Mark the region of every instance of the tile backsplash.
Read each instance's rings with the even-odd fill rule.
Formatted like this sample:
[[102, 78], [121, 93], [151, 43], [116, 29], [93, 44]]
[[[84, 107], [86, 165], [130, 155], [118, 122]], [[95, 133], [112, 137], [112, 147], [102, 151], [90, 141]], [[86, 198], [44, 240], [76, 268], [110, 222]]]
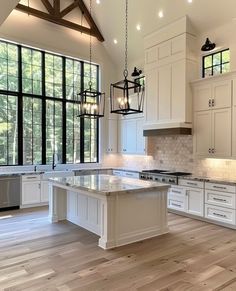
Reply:
[[106, 155], [104, 162], [106, 166], [111, 166], [124, 167], [141, 170], [146, 169], [154, 169], [152, 168], [161, 169], [174, 170], [190, 172], [198, 176], [205, 176], [229, 179], [236, 179], [236, 160], [210, 159], [204, 159], [193, 156], [193, 136], [157, 136], [155, 137], [148, 137], [148, 156], [120, 155]]

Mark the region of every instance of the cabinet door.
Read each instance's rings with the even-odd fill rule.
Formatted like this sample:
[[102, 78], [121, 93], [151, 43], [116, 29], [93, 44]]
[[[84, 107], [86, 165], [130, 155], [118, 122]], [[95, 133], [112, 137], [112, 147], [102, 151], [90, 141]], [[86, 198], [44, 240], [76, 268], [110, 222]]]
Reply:
[[213, 156], [218, 157], [230, 157], [231, 155], [231, 142], [232, 138], [231, 133], [231, 108], [225, 108], [227, 109], [222, 109], [212, 110], [212, 142]]
[[236, 155], [236, 106], [233, 106], [233, 111], [232, 122], [233, 120], [232, 125], [232, 154], [235, 159]]
[[212, 96], [211, 88], [211, 84], [205, 84], [203, 85], [199, 85], [194, 88], [194, 112], [199, 111], [207, 110], [212, 107], [209, 106], [209, 101], [211, 100]]
[[186, 191], [186, 212], [190, 214], [199, 216], [203, 217], [204, 213], [204, 191], [203, 189], [191, 188], [187, 188]]
[[137, 135], [137, 129], [136, 120], [134, 119], [132, 120], [127, 120], [125, 121], [126, 131], [126, 140], [125, 153], [136, 153]]
[[22, 205], [37, 204], [41, 202], [41, 196], [40, 185], [40, 181], [35, 181], [37, 182], [23, 182], [22, 185]]
[[110, 153], [116, 153], [117, 151], [117, 145], [118, 127], [118, 123], [117, 119], [109, 119], [108, 122], [108, 141], [107, 152]]
[[137, 126], [136, 124], [137, 130], [137, 143], [136, 152], [139, 154], [145, 154], [146, 152], [146, 140], [144, 136], [143, 135], [143, 124], [144, 122], [143, 117], [142, 119], [138, 119], [136, 122]]
[[194, 117], [194, 133], [193, 131], [194, 137], [194, 152], [196, 155], [203, 156], [210, 156], [209, 150], [211, 147], [211, 110], [207, 110], [209, 111], [205, 111], [195, 112]]
[[159, 69], [158, 95], [159, 97], [159, 104], [158, 108], [159, 112], [159, 119], [160, 121], [165, 120], [170, 120], [171, 118], [171, 65], [167, 65], [169, 66], [164, 66], [160, 68]]
[[48, 181], [42, 181], [41, 184], [41, 201], [42, 203], [46, 203], [49, 202], [49, 185]]
[[156, 67], [155, 69], [149, 70], [146, 73], [146, 84], [145, 88], [146, 92], [145, 97], [145, 119], [147, 123], [156, 122], [158, 118], [158, 70]]
[[212, 88], [212, 94], [213, 104], [213, 108], [216, 109], [231, 107], [232, 101], [232, 85], [231, 80], [227, 80], [223, 81], [220, 81], [213, 83]]
[[121, 153], [125, 153], [126, 151], [126, 128], [125, 124], [126, 120], [119, 120], [118, 123], [118, 152]]

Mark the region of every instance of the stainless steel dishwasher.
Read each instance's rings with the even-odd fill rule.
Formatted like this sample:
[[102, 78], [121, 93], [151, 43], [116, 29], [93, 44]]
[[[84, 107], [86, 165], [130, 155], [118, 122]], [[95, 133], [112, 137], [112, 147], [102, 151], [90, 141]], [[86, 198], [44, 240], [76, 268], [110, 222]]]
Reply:
[[0, 177], [0, 211], [8, 210], [13, 209], [18, 209], [20, 205], [20, 176], [16, 175], [18, 176], [6, 176]]

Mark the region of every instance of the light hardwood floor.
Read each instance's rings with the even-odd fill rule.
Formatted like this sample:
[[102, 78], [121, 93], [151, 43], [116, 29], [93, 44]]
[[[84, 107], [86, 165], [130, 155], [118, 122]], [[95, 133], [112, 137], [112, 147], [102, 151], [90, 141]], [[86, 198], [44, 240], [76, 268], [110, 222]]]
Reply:
[[68, 222], [50, 224], [47, 220], [47, 208], [0, 213], [0, 290], [17, 291], [22, 290], [26, 291], [31, 290], [36, 291], [57, 290], [61, 291], [78, 290], [90, 291], [95, 290], [169, 290], [187, 291], [198, 290], [236, 290], [236, 231], [199, 221], [175, 215], [169, 214], [170, 233], [164, 236], [125, 246], [114, 250], [104, 251], [97, 246], [98, 237]]

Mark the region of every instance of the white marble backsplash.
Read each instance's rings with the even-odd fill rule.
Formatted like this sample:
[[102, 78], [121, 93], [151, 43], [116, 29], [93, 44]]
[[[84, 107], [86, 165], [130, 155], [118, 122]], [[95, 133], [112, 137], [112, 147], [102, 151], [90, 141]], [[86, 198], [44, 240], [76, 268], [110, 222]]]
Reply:
[[157, 137], [148, 137], [148, 152], [149, 156], [117, 155], [107, 155], [103, 163], [107, 166], [111, 166], [124, 167], [141, 170], [148, 169], [162, 169], [183, 171], [190, 172], [198, 176], [211, 177], [229, 179], [236, 179], [236, 160], [212, 159], [203, 159], [193, 156], [193, 136], [161, 136]]

